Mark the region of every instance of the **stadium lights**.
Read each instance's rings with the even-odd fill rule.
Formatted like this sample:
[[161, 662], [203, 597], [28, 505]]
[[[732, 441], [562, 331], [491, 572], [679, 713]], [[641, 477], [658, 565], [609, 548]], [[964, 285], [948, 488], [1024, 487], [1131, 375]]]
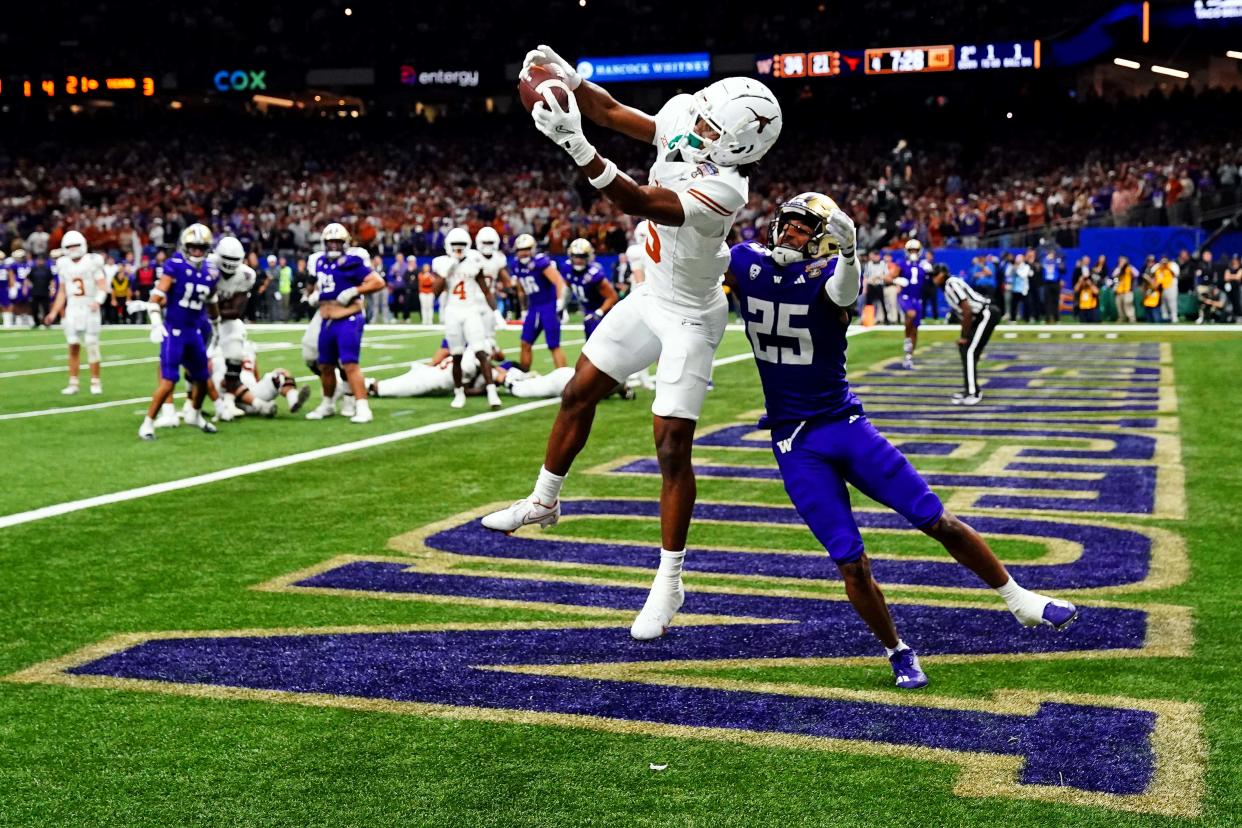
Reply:
[[1236, 59], [1242, 60], [1242, 51], [1230, 50], [1226, 52], [1226, 56], [1231, 58]]
[[1156, 65], [1152, 65], [1150, 70], [1155, 73], [1183, 79], [1189, 78], [1189, 72], [1183, 70]]
[[352, 16], [352, 8], [348, 7], [344, 8], [344, 13], [346, 17]]
[[1139, 62], [1119, 57], [1113, 60], [1115, 65], [1131, 69], [1137, 69], [1141, 68], [1141, 64]]
[[275, 106], [283, 108], [291, 108], [296, 104], [292, 99], [274, 97], [266, 95], [257, 94], [252, 97], [253, 103]]

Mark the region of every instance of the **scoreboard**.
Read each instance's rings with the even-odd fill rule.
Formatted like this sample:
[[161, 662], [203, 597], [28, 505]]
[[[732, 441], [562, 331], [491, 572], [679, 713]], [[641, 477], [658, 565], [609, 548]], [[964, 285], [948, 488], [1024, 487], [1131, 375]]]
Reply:
[[10, 78], [0, 81], [0, 98], [115, 97], [152, 97], [155, 93], [155, 79], [150, 76], [107, 76], [88, 73], [77, 73], [56, 77], [22, 77]]
[[1027, 41], [998, 41], [972, 44], [893, 47], [877, 47], [858, 50], [841, 49], [757, 55], [756, 60], [756, 74], [789, 79], [859, 75], [887, 75], [966, 71], [978, 71], [1040, 68], [1041, 49], [1039, 40]]

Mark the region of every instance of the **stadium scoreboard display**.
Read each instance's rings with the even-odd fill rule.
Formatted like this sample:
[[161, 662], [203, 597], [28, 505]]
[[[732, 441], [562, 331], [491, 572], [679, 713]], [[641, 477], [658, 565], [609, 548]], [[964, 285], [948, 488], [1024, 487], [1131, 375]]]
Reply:
[[952, 44], [899, 47], [878, 47], [856, 50], [845, 49], [757, 55], [756, 70], [757, 75], [788, 79], [864, 75], [916, 74], [959, 71], [981, 71], [1011, 69], [1038, 69], [1040, 65], [1040, 40], [1027, 41], [998, 41], [957, 45]]
[[80, 97], [87, 98], [135, 96], [148, 97], [155, 95], [155, 79], [150, 76], [106, 76], [87, 73], [75, 74], [53, 77], [21, 77], [6, 79], [0, 83], [0, 97], [7, 98], [19, 97], [34, 98]]

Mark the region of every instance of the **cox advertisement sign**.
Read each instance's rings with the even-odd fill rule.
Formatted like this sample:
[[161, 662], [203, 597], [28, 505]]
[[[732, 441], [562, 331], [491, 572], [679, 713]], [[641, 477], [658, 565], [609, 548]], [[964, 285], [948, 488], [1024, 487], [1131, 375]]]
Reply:
[[576, 67], [581, 77], [602, 83], [612, 82], [668, 80], [706, 78], [711, 72], [711, 60], [708, 52], [610, 57], [582, 57]]
[[267, 70], [241, 69], [223, 69], [214, 73], [212, 77], [214, 88], [220, 92], [241, 91], [246, 92], [267, 91]]

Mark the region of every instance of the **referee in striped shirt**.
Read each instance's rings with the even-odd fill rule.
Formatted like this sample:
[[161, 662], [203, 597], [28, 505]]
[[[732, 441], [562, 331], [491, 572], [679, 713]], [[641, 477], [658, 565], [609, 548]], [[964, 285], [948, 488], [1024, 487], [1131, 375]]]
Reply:
[[958, 340], [964, 375], [964, 390], [953, 394], [952, 399], [953, 404], [972, 406], [978, 404], [982, 397], [978, 381], [978, 364], [980, 357], [1000, 319], [1000, 313], [993, 309], [990, 300], [976, 291], [962, 278], [949, 275], [947, 267], [940, 265], [933, 275], [933, 280], [937, 286], [942, 288], [951, 310], [961, 318], [961, 335]]

